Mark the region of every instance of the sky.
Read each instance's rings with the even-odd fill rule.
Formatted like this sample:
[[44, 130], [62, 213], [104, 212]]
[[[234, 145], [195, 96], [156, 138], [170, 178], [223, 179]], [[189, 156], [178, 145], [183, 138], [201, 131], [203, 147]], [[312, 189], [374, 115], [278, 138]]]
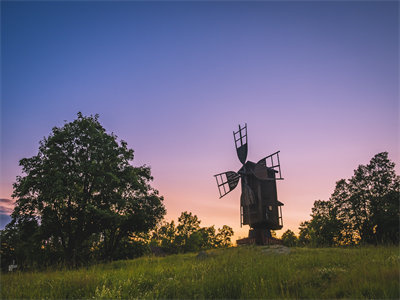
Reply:
[[[150, 165], [154, 179], [152, 184], [163, 196], [167, 211], [166, 220], [176, 219], [184, 211], [190, 211], [199, 217], [202, 226], [231, 226], [235, 232], [235, 238], [248, 236], [248, 226], [240, 227], [239, 187], [220, 200], [214, 175], [228, 170], [237, 171], [241, 166], [236, 154], [232, 132], [240, 124], [248, 124], [248, 159], [254, 162], [279, 149], [283, 180], [277, 183], [279, 201], [283, 202], [283, 229], [277, 232], [278, 236], [289, 228], [297, 233], [300, 222], [308, 219], [315, 200], [328, 200], [338, 179], [350, 178], [358, 165], [367, 163], [377, 152], [388, 151], [399, 175], [399, 3], [395, 1], [338, 1], [172, 2], [95, 1], [85, 2], [13, 2], [1, 1], [1, 158], [0, 199], [10, 199], [16, 176], [22, 173], [17, 161], [37, 154], [39, 141], [50, 134], [52, 127], [74, 120], [78, 111], [86, 115], [99, 114], [101, 123], [109, 133], [113, 132], [136, 152], [133, 165]], [[12, 201], [2, 200], [0, 208], [1, 222], [5, 222], [12, 208]]]

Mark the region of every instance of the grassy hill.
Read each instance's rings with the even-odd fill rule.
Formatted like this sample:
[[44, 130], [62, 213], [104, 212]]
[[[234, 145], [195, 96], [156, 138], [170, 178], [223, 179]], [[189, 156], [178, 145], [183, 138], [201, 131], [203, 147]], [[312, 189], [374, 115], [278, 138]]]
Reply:
[[133, 260], [121, 261], [73, 270], [2, 274], [0, 281], [1, 285], [1, 298], [114, 298], [261, 298], [399, 298], [399, 247], [324, 248], [320, 249], [292, 248], [290, 253], [279, 254], [277, 249], [262, 247], [241, 247], [209, 251], [207, 255], [185, 254], [162, 257], [145, 257]]

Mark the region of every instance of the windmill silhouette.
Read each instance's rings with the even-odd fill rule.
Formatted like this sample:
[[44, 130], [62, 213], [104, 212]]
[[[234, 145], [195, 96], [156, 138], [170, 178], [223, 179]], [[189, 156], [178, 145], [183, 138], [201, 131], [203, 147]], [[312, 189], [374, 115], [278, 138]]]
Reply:
[[278, 201], [277, 196], [276, 180], [282, 180], [279, 156], [280, 150], [263, 158], [256, 163], [249, 161], [246, 162], [248, 150], [247, 137], [247, 124], [243, 127], [239, 126], [239, 130], [233, 133], [237, 154], [242, 166], [237, 172], [229, 171], [214, 175], [216, 179], [219, 192], [221, 198], [230, 192], [235, 189], [241, 178], [241, 183], [242, 191], [240, 199], [240, 221], [241, 225], [250, 225], [249, 237], [236, 242], [239, 244], [252, 243], [263, 245], [276, 242], [276, 239], [272, 238], [271, 234], [271, 230], [277, 230], [283, 228], [282, 213], [281, 207], [284, 204]]

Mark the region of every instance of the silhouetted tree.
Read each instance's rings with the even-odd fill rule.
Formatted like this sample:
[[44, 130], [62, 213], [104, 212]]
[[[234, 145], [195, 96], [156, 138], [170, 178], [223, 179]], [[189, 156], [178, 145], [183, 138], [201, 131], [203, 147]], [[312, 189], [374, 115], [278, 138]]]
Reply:
[[342, 180], [337, 183], [335, 190], [331, 197], [331, 200], [337, 209], [339, 216], [345, 224], [343, 243], [357, 242], [372, 243], [383, 243], [388, 242], [397, 243], [399, 240], [399, 216], [400, 180], [394, 170], [395, 164], [389, 160], [387, 152], [383, 152], [374, 156], [368, 165], [361, 165], [354, 171], [354, 175], [348, 181]]
[[192, 215], [192, 213], [186, 211], [181, 213], [180, 217], [178, 218], [177, 235], [175, 239], [176, 245], [186, 252], [187, 251], [195, 250], [193, 244], [196, 243], [200, 243], [199, 239], [200, 238], [196, 236], [190, 237], [200, 229], [200, 221], [196, 215]]
[[233, 232], [232, 228], [226, 225], [219, 229], [217, 233], [214, 226], [206, 227], [200, 227], [201, 222], [196, 215], [186, 211], [181, 213], [180, 217], [178, 219], [178, 226], [175, 227], [174, 221], [164, 223], [153, 231], [151, 245], [154, 247], [159, 247], [163, 252], [170, 253], [187, 252], [217, 248], [228, 247], [232, 245], [231, 238], [233, 236]]
[[301, 246], [305, 246], [311, 244], [311, 232], [310, 234], [311, 229], [309, 225], [310, 221], [303, 221], [305, 222], [301, 222], [299, 228], [299, 233], [298, 244]]
[[234, 233], [232, 228], [226, 225], [223, 225], [223, 227], [218, 229], [218, 232], [216, 236], [217, 244], [218, 247], [228, 247], [232, 246], [231, 237], [232, 237]]
[[125, 140], [118, 143], [116, 135], [107, 133], [98, 120], [98, 115], [87, 117], [78, 112], [78, 118], [62, 127], [54, 127], [51, 134], [40, 142], [38, 154], [30, 158], [25, 158], [20, 160], [24, 176], [18, 176], [14, 188], [13, 197], [17, 199], [15, 208], [12, 214], [14, 220], [26, 215], [33, 216], [39, 220], [41, 233], [44, 240], [52, 240], [60, 244], [63, 250], [65, 261], [74, 265], [79, 258], [83, 259], [82, 254], [91, 246], [86, 243], [95, 236], [101, 238], [103, 256], [110, 259], [122, 239], [132, 233], [149, 231], [161, 220], [165, 212], [162, 200], [157, 191], [150, 186], [151, 176], [149, 166], [134, 167], [129, 164], [133, 159], [133, 150], [128, 149]]
[[388, 159], [388, 153], [386, 152], [375, 155], [367, 166], [367, 172], [366, 176], [369, 184], [369, 193], [367, 193], [370, 200], [368, 208], [370, 212], [369, 218], [371, 223], [366, 234], [368, 242], [376, 242], [378, 243], [390, 241], [396, 243], [399, 241], [400, 213], [399, 205], [400, 195], [400, 177], [396, 175], [394, 170], [395, 164]]
[[214, 226], [210, 226], [212, 227], [204, 227], [200, 228], [197, 232], [199, 233], [200, 237], [201, 244], [200, 245], [200, 249], [209, 249], [218, 247], [217, 240], [216, 231]]
[[322, 245], [335, 245], [361, 243], [399, 243], [400, 211], [399, 207], [400, 191], [400, 178], [396, 175], [394, 170], [395, 164], [389, 160], [387, 151], [375, 155], [367, 165], [359, 165], [354, 174], [349, 180], [340, 179], [337, 183], [333, 193], [328, 201], [316, 201], [312, 210], [311, 220], [303, 223], [300, 229], [300, 239], [304, 242], [308, 239], [311, 244]]
[[336, 215], [337, 219], [341, 222], [342, 227], [341, 234], [341, 239], [338, 244], [350, 245], [359, 242], [359, 236], [354, 229], [354, 224], [360, 220], [360, 215], [356, 213], [357, 212], [352, 209], [352, 205], [349, 200], [350, 196], [350, 191], [349, 184], [343, 179], [336, 182], [335, 189], [330, 198], [331, 203], [336, 209]]
[[298, 240], [294, 232], [289, 229], [283, 233], [281, 239], [284, 245], [289, 247], [293, 247], [297, 245]]
[[152, 239], [155, 243], [155, 246], [160, 247], [166, 252], [169, 253], [177, 253], [178, 251], [178, 246], [175, 241], [176, 236], [177, 232], [173, 219], [170, 223], [166, 222], [165, 222], [158, 228], [153, 232]]
[[310, 228], [310, 236], [312, 244], [316, 245], [331, 246], [335, 245], [341, 238], [341, 234], [343, 226], [339, 219], [337, 217], [337, 212], [332, 202], [328, 201], [323, 201], [319, 200], [314, 202], [314, 206], [312, 209], [312, 219], [308, 225]]
[[23, 269], [38, 263], [43, 262], [44, 255], [42, 247], [42, 243], [40, 236], [39, 226], [36, 217], [25, 215], [13, 220], [0, 232], [1, 248], [0, 252], [1, 262], [1, 266], [4, 272], [8, 266], [8, 265], [15, 261], [19, 268]]

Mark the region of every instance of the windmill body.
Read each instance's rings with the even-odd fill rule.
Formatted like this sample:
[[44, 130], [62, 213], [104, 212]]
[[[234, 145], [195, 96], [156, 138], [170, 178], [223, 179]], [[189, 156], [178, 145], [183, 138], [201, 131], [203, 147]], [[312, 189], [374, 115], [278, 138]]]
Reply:
[[276, 180], [282, 180], [279, 157], [279, 151], [272, 154], [262, 159], [256, 163], [249, 161], [246, 162], [247, 154], [247, 124], [243, 127], [239, 127], [239, 131], [234, 133], [235, 144], [237, 151], [238, 157], [243, 165], [238, 172], [229, 171], [215, 175], [221, 198], [234, 189], [238, 184], [240, 179], [242, 192], [240, 197], [241, 225], [250, 225], [249, 238], [244, 240], [261, 244], [270, 244], [273, 239], [270, 231], [280, 229], [283, 227], [281, 206], [284, 204], [278, 201], [276, 184]]

